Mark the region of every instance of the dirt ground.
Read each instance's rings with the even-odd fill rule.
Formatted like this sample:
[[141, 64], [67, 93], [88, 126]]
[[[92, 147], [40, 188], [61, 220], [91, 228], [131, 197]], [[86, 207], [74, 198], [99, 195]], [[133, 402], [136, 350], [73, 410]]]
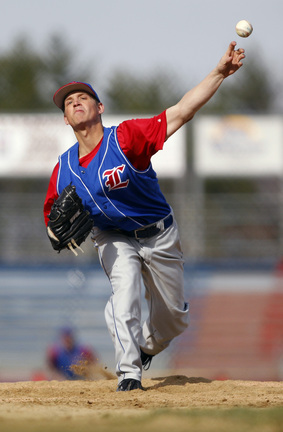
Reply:
[[10, 419], [46, 421], [63, 418], [68, 419], [92, 415], [113, 414], [117, 412], [137, 413], [155, 409], [172, 408], [253, 407], [259, 408], [268, 407], [283, 407], [283, 382], [265, 382], [243, 381], [213, 381], [200, 377], [189, 377], [182, 375], [173, 375], [147, 379], [143, 379], [143, 384], [145, 391], [138, 390], [127, 392], [116, 392], [117, 384], [116, 378], [111, 377], [90, 381], [83, 380], [73, 381], [47, 381], [4, 383], [0, 383], [0, 426]]
[[34, 409], [42, 418], [49, 417], [51, 412], [56, 416], [80, 414], [91, 411], [102, 411], [127, 409], [128, 410], [160, 408], [232, 407], [268, 407], [283, 406], [283, 382], [229, 381], [213, 381], [203, 378], [190, 378], [185, 376], [175, 375], [176, 376], [159, 377], [143, 380], [144, 391], [116, 392], [117, 383], [116, 379], [91, 381], [48, 381], [5, 383], [0, 383], [0, 418], [14, 416], [15, 409], [20, 416], [32, 416]]

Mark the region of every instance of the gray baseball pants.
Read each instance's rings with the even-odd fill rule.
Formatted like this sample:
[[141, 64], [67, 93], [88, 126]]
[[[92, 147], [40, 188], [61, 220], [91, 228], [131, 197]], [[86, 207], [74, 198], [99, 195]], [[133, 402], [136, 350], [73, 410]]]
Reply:
[[[150, 238], [137, 240], [114, 230], [104, 232], [94, 227], [92, 239], [98, 250], [100, 262], [111, 284], [112, 294], [105, 308], [105, 319], [115, 347], [116, 371], [119, 383], [126, 378], [141, 380], [142, 370], [140, 355], [140, 348], [147, 354], [156, 355], [165, 349], [175, 337], [183, 332], [189, 324], [189, 307], [184, 298], [183, 259], [177, 225], [174, 219], [173, 224], [164, 231]], [[145, 295], [148, 305], [148, 316], [145, 322], [141, 326], [141, 301], [142, 279], [145, 289]]]

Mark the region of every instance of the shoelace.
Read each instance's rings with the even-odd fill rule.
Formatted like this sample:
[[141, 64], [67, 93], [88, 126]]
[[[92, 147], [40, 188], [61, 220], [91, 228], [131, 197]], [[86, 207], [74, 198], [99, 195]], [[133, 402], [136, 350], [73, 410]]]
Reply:
[[149, 356], [143, 363], [143, 369], [146, 371], [149, 369], [152, 361], [152, 356]]
[[148, 370], [150, 367], [153, 356], [153, 355], [148, 354], [144, 352], [141, 349], [141, 357], [142, 365], [144, 370]]

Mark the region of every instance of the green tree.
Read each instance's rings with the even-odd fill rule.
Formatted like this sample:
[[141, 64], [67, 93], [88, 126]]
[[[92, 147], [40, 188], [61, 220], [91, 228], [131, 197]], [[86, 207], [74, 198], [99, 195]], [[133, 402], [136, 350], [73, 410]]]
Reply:
[[[274, 110], [275, 96], [278, 92], [278, 85], [275, 86], [274, 81], [269, 79], [270, 73], [267, 67], [256, 52], [249, 54], [248, 58], [244, 60], [244, 64], [242, 70], [234, 76], [227, 79], [208, 104], [203, 107], [201, 111], [202, 114], [211, 114], [246, 113], [259, 114], [268, 113]], [[178, 78], [166, 74], [162, 71], [157, 71], [152, 75], [148, 77], [135, 75], [121, 70], [113, 72], [106, 89], [106, 94], [109, 101], [108, 105], [113, 113], [150, 113], [159, 111], [166, 108], [176, 102], [190, 88], [187, 84], [186, 88], [181, 89]]]
[[59, 35], [54, 34], [49, 39], [43, 60], [44, 68], [44, 85], [42, 89], [45, 99], [51, 103], [54, 90], [71, 81], [81, 81], [88, 82], [90, 78], [88, 70], [89, 68], [86, 64], [83, 68], [81, 61], [78, 67], [74, 60], [76, 59], [75, 50], [70, 49]]
[[32, 50], [27, 40], [23, 39], [16, 42], [10, 52], [0, 57], [0, 111], [4, 112], [23, 111], [32, 111], [40, 107], [46, 107], [45, 102], [38, 90], [38, 82], [44, 67], [40, 57]]
[[75, 56], [73, 51], [69, 49], [59, 36], [52, 35], [47, 44], [47, 48], [38, 53], [33, 48], [26, 38], [21, 38], [16, 41], [10, 51], [0, 56], [0, 112], [33, 112], [55, 110], [52, 100], [54, 90], [66, 83], [75, 80], [80, 80], [87, 81], [89, 76], [85, 69], [80, 66], [79, 71], [74, 74], [74, 62]]
[[119, 71], [115, 71], [110, 79], [106, 90], [106, 94], [108, 101], [109, 110], [114, 113], [138, 113], [140, 114], [155, 113], [165, 109], [177, 101], [181, 95], [180, 90], [177, 89], [176, 78], [157, 71], [154, 74], [147, 77], [138, 77], [121, 70]]
[[273, 110], [275, 90], [273, 86], [273, 82], [268, 78], [270, 74], [265, 64], [261, 61], [256, 53], [249, 54], [248, 59], [244, 60], [244, 64], [240, 72], [236, 75], [227, 79], [213, 98], [202, 110], [203, 113], [210, 114], [246, 113], [255, 114], [267, 114]]

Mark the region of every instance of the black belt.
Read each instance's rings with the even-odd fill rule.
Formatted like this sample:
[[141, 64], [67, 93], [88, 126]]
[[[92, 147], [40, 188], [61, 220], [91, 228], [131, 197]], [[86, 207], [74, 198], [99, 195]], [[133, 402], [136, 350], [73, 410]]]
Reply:
[[[170, 213], [167, 217], [153, 224], [131, 231], [127, 231], [121, 230], [124, 234], [130, 237], [135, 237], [136, 239], [140, 239], [149, 238], [154, 236], [163, 231], [172, 225], [173, 221], [173, 217]], [[163, 226], [159, 227], [161, 226], [163, 222]]]

